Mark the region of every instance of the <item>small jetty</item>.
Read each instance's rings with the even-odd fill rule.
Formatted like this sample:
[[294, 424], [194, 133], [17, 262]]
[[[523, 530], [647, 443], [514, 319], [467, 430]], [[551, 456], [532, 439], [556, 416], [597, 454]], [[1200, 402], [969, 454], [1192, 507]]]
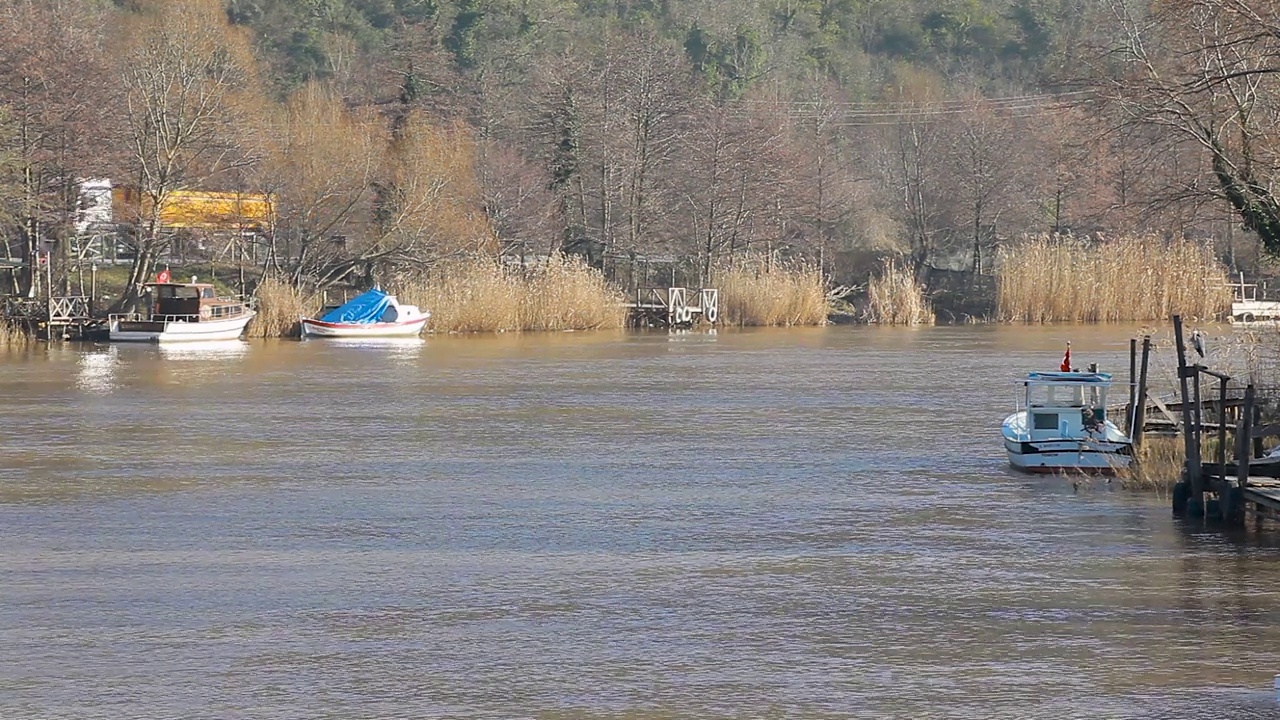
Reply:
[[29, 298], [10, 296], [4, 298], [3, 317], [7, 322], [23, 328], [34, 337], [44, 340], [77, 340], [94, 338], [105, 332], [105, 325], [102, 320], [92, 317], [90, 297], [84, 296], [54, 296], [43, 298]]
[[719, 292], [715, 288], [652, 287], [636, 289], [632, 300], [627, 303], [628, 317], [628, 326], [635, 328], [687, 328], [703, 323], [715, 325], [719, 319]]
[[[1176, 516], [1191, 519], [1203, 519], [1230, 527], [1244, 527], [1250, 518], [1259, 525], [1264, 519], [1280, 519], [1280, 457], [1265, 456], [1264, 438], [1280, 436], [1280, 424], [1262, 425], [1258, 389], [1252, 382], [1240, 383], [1227, 374], [1188, 360], [1188, 345], [1180, 315], [1172, 317], [1177, 358], [1178, 401], [1166, 403], [1147, 395], [1147, 374], [1151, 346], [1149, 337], [1143, 339], [1140, 372], [1137, 368], [1136, 340], [1131, 346], [1131, 372], [1138, 373], [1130, 405], [1135, 446], [1141, 445], [1143, 435], [1153, 431], [1181, 436], [1186, 460], [1180, 477], [1172, 492], [1172, 509]], [[1143, 417], [1150, 411], [1160, 416], [1154, 424]], [[1192, 342], [1200, 352], [1199, 338], [1193, 333]]]
[[[58, 295], [54, 293], [55, 286], [49, 252], [43, 251], [36, 255], [34, 263], [12, 258], [0, 259], [0, 270], [6, 271], [8, 283], [14, 293], [0, 297], [0, 320], [23, 329], [31, 336], [44, 340], [76, 340], [96, 338], [105, 333], [106, 326], [102, 319], [93, 317], [96, 291], [96, 265], [93, 269], [90, 294]], [[18, 276], [29, 271], [33, 284], [30, 295], [18, 294]], [[84, 292], [83, 276], [80, 291]]]

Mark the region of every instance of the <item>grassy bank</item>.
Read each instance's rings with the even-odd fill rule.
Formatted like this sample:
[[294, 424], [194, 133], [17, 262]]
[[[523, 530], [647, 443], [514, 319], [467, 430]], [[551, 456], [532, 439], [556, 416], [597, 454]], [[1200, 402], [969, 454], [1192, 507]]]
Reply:
[[934, 313], [922, 286], [908, 268], [901, 267], [891, 260], [886, 260], [879, 274], [872, 276], [868, 284], [866, 318], [869, 323], [895, 325], [932, 325], [935, 321]]
[[722, 323], [740, 326], [808, 326], [824, 324], [831, 309], [820, 268], [801, 263], [779, 262], [760, 257], [752, 257], [715, 270], [713, 285], [719, 289], [720, 319]]
[[1175, 313], [1190, 319], [1211, 319], [1230, 309], [1231, 296], [1226, 271], [1208, 245], [1188, 240], [1168, 241], [1151, 236], [1125, 236], [1095, 241], [1044, 237], [1030, 239], [1002, 251], [997, 276], [997, 307], [1000, 320], [1035, 323], [1068, 321], [1083, 322], [1163, 321]]
[[392, 289], [401, 302], [416, 305], [432, 312], [428, 327], [432, 332], [481, 332], [616, 329], [624, 326], [626, 318], [623, 294], [606, 282], [600, 272], [574, 257], [553, 256], [545, 264], [526, 269], [505, 266], [490, 258], [480, 257], [462, 259], [436, 266], [428, 276], [405, 280]]

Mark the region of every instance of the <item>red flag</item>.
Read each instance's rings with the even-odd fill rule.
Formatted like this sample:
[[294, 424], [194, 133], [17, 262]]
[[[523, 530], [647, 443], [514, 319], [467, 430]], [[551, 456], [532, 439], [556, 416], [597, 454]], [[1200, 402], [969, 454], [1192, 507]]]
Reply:
[[1061, 372], [1071, 372], [1071, 363], [1070, 344], [1068, 341], [1067, 346], [1060, 368]]
[[157, 273], [156, 279], [158, 283], [167, 283], [170, 281], [171, 277], [169, 270], [167, 268]]

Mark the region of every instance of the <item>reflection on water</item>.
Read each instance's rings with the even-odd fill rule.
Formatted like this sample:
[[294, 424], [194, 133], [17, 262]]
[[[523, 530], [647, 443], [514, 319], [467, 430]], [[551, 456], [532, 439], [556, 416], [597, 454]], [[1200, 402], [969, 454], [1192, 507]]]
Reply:
[[1229, 535], [1172, 520], [1164, 500], [1010, 472], [998, 431], [1018, 376], [1057, 365], [1066, 339], [1080, 362], [1127, 368], [1128, 329], [979, 327], [914, 329], [841, 328], [705, 333], [562, 333], [432, 337], [412, 343], [248, 342], [209, 352], [187, 346], [55, 346], [2, 361], [0, 404], [7, 422], [0, 459], [0, 717], [333, 717], [741, 718], [952, 717], [1277, 718], [1270, 678], [1280, 665], [1280, 541], [1252, 532]]
[[112, 345], [100, 350], [92, 350], [84, 352], [78, 357], [79, 370], [76, 376], [77, 386], [88, 393], [103, 394], [111, 392], [114, 388], [115, 382], [114, 378], [116, 369], [119, 363], [119, 354], [117, 346]]
[[161, 343], [156, 346], [164, 359], [172, 361], [194, 361], [230, 360], [244, 357], [248, 352], [250, 346], [247, 342], [239, 340], [216, 340], [212, 341], [196, 341], [173, 343]]
[[384, 358], [406, 361], [417, 358], [426, 341], [419, 337], [409, 337], [407, 338], [331, 338], [308, 340], [307, 343], [322, 343], [328, 347], [342, 351], [378, 353]]

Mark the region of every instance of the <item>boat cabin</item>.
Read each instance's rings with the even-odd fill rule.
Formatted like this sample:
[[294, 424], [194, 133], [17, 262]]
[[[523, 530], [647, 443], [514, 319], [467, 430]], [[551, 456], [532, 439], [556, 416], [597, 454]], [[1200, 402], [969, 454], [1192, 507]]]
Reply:
[[231, 317], [244, 313], [245, 307], [241, 301], [219, 298], [213, 285], [206, 283], [150, 283], [145, 286], [149, 308], [149, 313], [152, 317], [181, 318], [191, 320], [207, 320]]
[[1030, 374], [1025, 382], [1026, 396], [1027, 428], [1032, 440], [1080, 437], [1088, 433], [1100, 432], [1108, 418], [1106, 414], [1107, 394], [1112, 382], [1111, 375], [1106, 373], [1058, 372], [1037, 372]]

